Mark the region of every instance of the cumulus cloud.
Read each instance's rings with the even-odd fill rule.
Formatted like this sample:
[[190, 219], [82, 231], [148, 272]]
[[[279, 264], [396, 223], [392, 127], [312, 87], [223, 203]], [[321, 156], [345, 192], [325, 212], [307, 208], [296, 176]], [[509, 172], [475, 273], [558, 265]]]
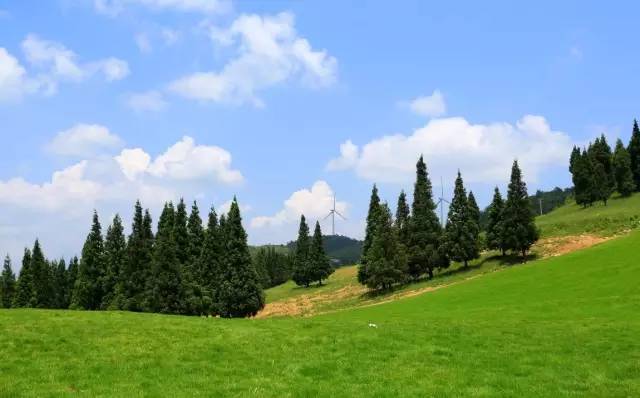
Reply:
[[509, 123], [473, 124], [460, 117], [434, 119], [409, 135], [396, 134], [375, 139], [360, 148], [352, 146], [349, 141], [341, 146], [341, 156], [330, 161], [326, 167], [333, 169], [353, 169], [358, 176], [367, 180], [381, 182], [406, 183], [412, 180], [415, 169], [416, 159], [423, 153], [430, 170], [438, 175], [453, 176], [457, 169], [461, 170], [467, 182], [503, 183], [508, 177], [512, 161], [517, 157], [528, 180], [534, 182], [546, 168], [564, 164], [571, 147], [570, 137], [566, 133], [551, 129], [546, 119], [541, 116], [526, 115], [513, 125]]
[[[229, 200], [215, 207], [218, 215], [225, 214], [227, 214], [231, 208], [232, 200]], [[240, 203], [239, 206], [242, 214], [243, 213], [247, 213], [251, 211], [252, 210], [252, 206], [245, 204]]]
[[127, 106], [137, 112], [159, 112], [164, 110], [168, 105], [161, 92], [152, 90], [147, 92], [131, 94], [128, 97], [126, 101]]
[[91, 157], [104, 151], [108, 150], [117, 149], [123, 145], [123, 141], [116, 135], [112, 133], [104, 126], [93, 124], [78, 124], [67, 130], [59, 132], [47, 146], [47, 150], [54, 154], [64, 156]]
[[[262, 216], [254, 217], [251, 221], [251, 228], [261, 228], [271, 226], [279, 226], [285, 224], [298, 222], [303, 213], [308, 220], [324, 218], [333, 207], [334, 193], [329, 184], [325, 181], [320, 180], [315, 182], [310, 189], [302, 189], [295, 192], [285, 201], [282, 209], [272, 216]], [[348, 208], [347, 202], [337, 201], [336, 208], [340, 213], [346, 216]]]
[[200, 72], [183, 77], [169, 84], [169, 90], [188, 99], [236, 104], [250, 103], [256, 106], [262, 106], [263, 102], [258, 96], [259, 92], [277, 84], [290, 80], [297, 79], [306, 85], [315, 87], [331, 85], [336, 79], [337, 69], [337, 61], [324, 50], [314, 50], [306, 39], [299, 36], [295, 29], [294, 15], [287, 13], [281, 13], [274, 16], [242, 15], [237, 18], [228, 29], [211, 28], [211, 37], [215, 44], [225, 47], [236, 46], [238, 54], [219, 71]]
[[9, 53], [5, 48], [0, 47], [0, 102], [20, 100], [24, 95], [37, 90], [38, 84], [27, 77], [27, 73], [25, 69], [16, 58]]
[[430, 96], [421, 96], [414, 99], [408, 103], [408, 106], [411, 111], [418, 115], [428, 117], [438, 117], [446, 114], [446, 106], [443, 95], [439, 90], [435, 90]]
[[170, 10], [184, 12], [194, 12], [208, 14], [220, 14], [229, 12], [232, 9], [230, 0], [94, 0], [94, 6], [97, 12], [111, 16], [115, 16], [122, 12], [128, 6], [142, 6], [156, 11], [165, 10]]

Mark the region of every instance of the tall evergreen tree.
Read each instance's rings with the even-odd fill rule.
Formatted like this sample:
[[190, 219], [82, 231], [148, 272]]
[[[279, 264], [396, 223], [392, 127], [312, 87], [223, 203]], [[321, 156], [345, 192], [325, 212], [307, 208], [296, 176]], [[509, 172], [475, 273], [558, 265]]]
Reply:
[[83, 248], [72, 298], [71, 308], [76, 309], [96, 310], [101, 307], [103, 296], [102, 283], [105, 273], [104, 248], [104, 243], [102, 235], [102, 231], [97, 212], [94, 211], [92, 227], [90, 232], [87, 237]]
[[520, 253], [524, 259], [526, 254], [532, 245], [538, 240], [539, 234], [534, 221], [534, 216], [528, 200], [528, 195], [526, 185], [522, 179], [522, 175], [517, 160], [513, 164], [508, 192], [504, 210], [504, 230], [507, 248]]
[[53, 295], [51, 275], [51, 271], [50, 266], [45, 258], [40, 245], [39, 240], [36, 239], [31, 253], [31, 263], [30, 267], [32, 276], [32, 282], [33, 294], [31, 300], [30, 306], [37, 308], [51, 308], [53, 303]]
[[488, 215], [488, 220], [486, 230], [487, 248], [494, 250], [500, 250], [503, 256], [505, 255], [506, 247], [505, 241], [503, 213], [504, 207], [504, 201], [497, 186], [494, 191], [493, 199], [487, 211]]
[[408, 274], [415, 279], [426, 272], [431, 279], [435, 269], [448, 266], [448, 261], [440, 247], [442, 230], [436, 211], [436, 206], [433, 200], [432, 187], [422, 155], [416, 165], [416, 181], [414, 185], [414, 191], [411, 215], [409, 223], [409, 236], [407, 248], [408, 262]]
[[152, 312], [169, 313], [179, 313], [182, 308], [182, 298], [179, 261], [177, 257], [177, 247], [174, 234], [174, 230], [176, 214], [173, 204], [170, 202], [165, 205], [159, 220], [153, 250], [151, 275], [148, 281], [147, 303], [146, 306], [148, 310]]
[[[222, 264], [224, 245], [222, 230], [222, 226], [219, 222], [213, 206], [208, 215], [207, 228], [205, 232], [200, 260], [196, 263], [198, 266], [194, 273], [196, 282], [194, 284], [194, 292], [192, 296], [194, 312], [197, 314], [204, 314], [219, 313], [219, 305], [218, 294], [222, 276]], [[223, 216], [220, 219], [222, 222]]]
[[264, 307], [264, 294], [262, 289], [248, 249], [246, 233], [242, 225], [242, 220], [239, 207], [236, 199], [234, 196], [224, 227], [224, 244], [225, 254], [223, 258], [222, 276], [218, 294], [220, 315], [224, 317], [240, 317], [253, 316]]
[[612, 164], [612, 154], [611, 149], [606, 140], [604, 134], [597, 138], [593, 144], [589, 146], [589, 150], [588, 153], [593, 162], [594, 168], [594, 177], [597, 182], [594, 187], [597, 200], [602, 200], [606, 206], [609, 198], [615, 189], [615, 176]]
[[615, 148], [613, 156], [613, 166], [617, 189], [620, 194], [624, 197], [630, 196], [635, 189], [635, 187], [631, 165], [630, 157], [628, 152], [620, 139], [618, 139]]
[[585, 207], [592, 204], [597, 198], [596, 191], [595, 193], [596, 185], [594, 167], [594, 163], [584, 148], [581, 153], [580, 157], [574, 166], [574, 173], [573, 177], [574, 187], [574, 194], [576, 203]]
[[310, 261], [310, 250], [311, 244], [309, 234], [309, 228], [306, 222], [305, 216], [301, 214], [298, 236], [295, 249], [295, 257], [293, 267], [293, 271], [292, 280], [298, 285], [308, 287], [313, 280]]
[[31, 270], [31, 249], [25, 248], [22, 261], [22, 265], [16, 287], [16, 292], [14, 298], [12, 307], [19, 308], [29, 307], [33, 296], [33, 278]]
[[54, 266], [55, 265], [53, 281], [54, 299], [53, 307], [60, 309], [66, 309], [69, 305], [66, 300], [68, 293], [69, 286], [67, 284], [67, 274], [66, 263], [64, 259], [61, 259], [57, 262], [53, 262]]
[[570, 156], [569, 170], [572, 175], [572, 177], [576, 170], [575, 169], [576, 165], [579, 161], [581, 154], [580, 148], [574, 145]]
[[183, 199], [180, 199], [175, 212], [174, 228], [173, 233], [175, 241], [177, 259], [181, 267], [183, 267], [188, 263], [190, 254], [189, 252], [190, 248], [189, 234], [187, 225], [188, 219], [188, 215], [186, 210], [186, 206]]
[[407, 259], [403, 245], [399, 244], [398, 231], [393, 225], [391, 214], [390, 210], [386, 204], [382, 204], [380, 208], [378, 228], [376, 232], [368, 255], [367, 262], [369, 268], [368, 273], [368, 277], [365, 283], [369, 288], [376, 289], [389, 289], [395, 284], [403, 281], [407, 272]]
[[11, 308], [15, 294], [16, 288], [16, 279], [11, 267], [11, 260], [8, 254], [4, 261], [2, 274], [0, 276], [0, 308]]
[[326, 279], [335, 271], [326, 254], [323, 245], [323, 239], [321, 229], [319, 222], [316, 223], [309, 250], [309, 262], [311, 278], [313, 281], [317, 281], [322, 286], [322, 280]]
[[398, 233], [398, 237], [401, 244], [405, 245], [406, 248], [409, 244], [410, 230], [410, 209], [406, 199], [406, 195], [403, 189], [399, 196], [397, 206], [395, 223]]
[[479, 257], [478, 231], [479, 227], [470, 208], [466, 192], [460, 172], [459, 171], [455, 182], [454, 195], [449, 209], [448, 218], [445, 230], [445, 236], [444, 241], [449, 258], [455, 261], [463, 262], [466, 268], [469, 261]]
[[[191, 268], [197, 267], [194, 265], [199, 261], [204, 243], [205, 237], [205, 232], [197, 203], [194, 200], [187, 223], [188, 241], [188, 257], [187, 262]], [[215, 224], [217, 228], [217, 218]]]
[[634, 119], [632, 133], [628, 147], [628, 150], [630, 158], [631, 168], [633, 175], [636, 190], [640, 190], [640, 129], [638, 126], [637, 120]]
[[66, 289], [65, 294], [66, 292], [65, 299], [65, 308], [69, 308], [71, 304], [73, 292], [78, 273], [79, 263], [77, 256], [74, 256], [70, 261], [68, 269], [66, 273]]
[[[187, 223], [187, 254], [186, 259], [182, 267], [181, 276], [183, 295], [183, 312], [190, 315], [197, 315], [207, 313], [202, 304], [203, 296], [199, 277], [200, 273], [200, 259], [204, 242], [204, 236], [205, 234], [197, 203], [194, 201]], [[180, 228], [176, 228], [176, 233], [179, 234]]]
[[475, 221], [478, 225], [478, 230], [480, 227], [480, 210], [475, 198], [475, 197], [472, 191], [469, 191], [468, 199], [468, 203], [470, 214], [471, 219]]
[[116, 309], [120, 308], [118, 287], [123, 283], [122, 279], [127, 259], [127, 248], [123, 225], [120, 216], [116, 214], [111, 225], [108, 228], [104, 245], [104, 250], [105, 272], [102, 281], [102, 290], [104, 294], [101, 305], [101, 309]]
[[375, 232], [378, 214], [380, 203], [380, 199], [378, 195], [378, 190], [376, 185], [374, 183], [372, 190], [366, 222], [366, 226], [365, 237], [363, 245], [362, 254], [362, 258], [361, 262], [366, 263], [366, 258], [367, 252], [371, 245], [373, 240], [373, 236]]

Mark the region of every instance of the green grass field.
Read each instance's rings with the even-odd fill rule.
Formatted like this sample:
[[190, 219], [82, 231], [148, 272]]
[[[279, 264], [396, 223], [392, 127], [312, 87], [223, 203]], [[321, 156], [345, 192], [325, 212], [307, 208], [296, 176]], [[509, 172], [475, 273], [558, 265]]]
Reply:
[[640, 264], [636, 255], [640, 242], [640, 233], [635, 233], [575, 253], [515, 266], [421, 295], [371, 307], [340, 311], [308, 318], [279, 318], [244, 320], [209, 319], [129, 313], [20, 310], [0, 311], [0, 396], [61, 396], [79, 393], [89, 396], [246, 396], [273, 397], [300, 396], [586, 396], [640, 396]]

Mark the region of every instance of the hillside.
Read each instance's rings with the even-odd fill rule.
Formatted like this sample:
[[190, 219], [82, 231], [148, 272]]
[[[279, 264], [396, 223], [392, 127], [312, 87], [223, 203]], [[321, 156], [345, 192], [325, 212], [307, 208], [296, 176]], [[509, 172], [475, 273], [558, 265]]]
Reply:
[[[324, 249], [327, 254], [333, 261], [336, 266], [340, 266], [344, 265], [353, 264], [359, 261], [362, 249], [363, 242], [349, 237], [338, 235], [325, 235], [323, 238]], [[254, 246], [250, 247], [253, 254], [261, 247], [274, 247], [281, 252], [292, 252], [295, 248], [295, 242], [293, 241], [285, 245], [274, 245]]]
[[89, 395], [129, 396], [136, 395], [191, 396], [206, 393], [218, 396], [461, 396], [477, 395], [490, 396], [638, 396], [640, 392], [640, 319], [636, 316], [640, 298], [640, 265], [635, 256], [640, 242], [639, 232], [585, 250], [506, 269], [403, 300], [308, 318], [240, 319], [230, 320], [129, 313], [20, 310], [0, 310], [0, 332], [4, 342], [0, 347], [0, 395], [47, 396], [80, 392]]

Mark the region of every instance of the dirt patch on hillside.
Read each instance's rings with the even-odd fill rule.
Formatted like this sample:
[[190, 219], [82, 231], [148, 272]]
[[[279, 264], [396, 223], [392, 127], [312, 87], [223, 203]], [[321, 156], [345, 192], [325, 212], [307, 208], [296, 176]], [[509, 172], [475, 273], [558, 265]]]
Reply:
[[550, 257], [564, 255], [579, 250], [584, 249], [611, 239], [611, 237], [606, 237], [584, 234], [583, 235], [567, 236], [542, 239], [536, 245], [540, 253], [544, 257]]

